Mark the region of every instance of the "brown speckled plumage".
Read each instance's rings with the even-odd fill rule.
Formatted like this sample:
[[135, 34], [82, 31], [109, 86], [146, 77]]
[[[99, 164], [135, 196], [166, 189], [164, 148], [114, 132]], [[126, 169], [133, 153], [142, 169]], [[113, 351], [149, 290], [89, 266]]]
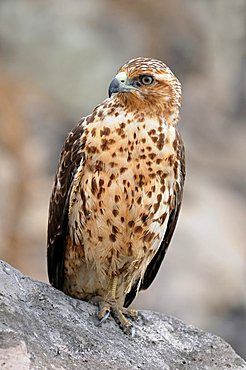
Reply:
[[[181, 204], [185, 172], [183, 144], [176, 126], [178, 120], [181, 95], [181, 86], [178, 80], [164, 63], [148, 58], [136, 58], [121, 67], [116, 77], [120, 85], [115, 93], [95, 108], [92, 114], [82, 119], [69, 135], [64, 145], [61, 155], [50, 202], [48, 232], [48, 271], [51, 284], [72, 296], [87, 300], [96, 296], [107, 297], [111, 288], [111, 281], [117, 276], [116, 300], [119, 305], [129, 306], [139, 289], [146, 289], [154, 279], [166, 252], [175, 228]], [[144, 84], [143, 76], [151, 76], [151, 84]]]

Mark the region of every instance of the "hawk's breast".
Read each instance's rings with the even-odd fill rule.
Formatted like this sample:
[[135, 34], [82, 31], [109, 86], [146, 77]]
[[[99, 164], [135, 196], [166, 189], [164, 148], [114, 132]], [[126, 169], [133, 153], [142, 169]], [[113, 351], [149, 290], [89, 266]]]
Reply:
[[77, 171], [71, 192], [69, 208], [69, 226], [71, 242], [81, 249], [81, 258], [97, 270], [98, 276], [111, 275], [126, 271], [133, 280], [139, 278], [139, 274], [143, 274], [147, 265], [158, 248], [166, 230], [169, 214], [174, 202], [174, 187], [179, 186], [179, 164], [176, 151], [177, 141], [175, 127], [167, 126], [163, 119], [146, 118], [142, 115], [122, 114], [116, 110], [113, 116], [108, 114], [103, 117], [99, 109], [92, 119], [86, 120], [83, 140], [85, 144], [85, 158]]

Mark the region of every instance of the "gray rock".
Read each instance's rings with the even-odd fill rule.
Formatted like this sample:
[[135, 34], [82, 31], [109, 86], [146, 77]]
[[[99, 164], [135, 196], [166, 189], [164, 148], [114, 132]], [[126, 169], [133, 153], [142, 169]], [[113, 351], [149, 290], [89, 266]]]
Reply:
[[116, 369], [120, 370], [133, 369], [156, 370], [200, 369], [207, 370], [246, 369], [246, 364], [225, 341], [220, 338], [183, 323], [175, 318], [169, 317], [162, 314], [148, 311], [142, 311], [136, 323], [136, 335], [134, 340], [127, 336], [119, 329], [114, 320], [110, 319], [101, 326], [97, 327], [96, 308], [88, 303], [73, 299], [44, 283], [36, 281], [23, 275], [5, 262], [0, 262], [0, 291], [1, 299], [0, 322], [0, 368], [17, 370], [38, 369]]

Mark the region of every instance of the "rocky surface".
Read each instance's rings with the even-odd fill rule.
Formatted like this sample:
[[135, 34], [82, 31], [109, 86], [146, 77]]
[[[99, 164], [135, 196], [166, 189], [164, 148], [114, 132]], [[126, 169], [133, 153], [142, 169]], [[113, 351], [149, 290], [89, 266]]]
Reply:
[[96, 325], [97, 321], [95, 316], [96, 308], [90, 304], [73, 299], [44, 283], [36, 281], [23, 275], [5, 262], [0, 262], [0, 291], [1, 299], [0, 322], [0, 368], [17, 370], [38, 369], [116, 369], [120, 370], [133, 369], [155, 369], [170, 370], [201, 369], [205, 370], [246, 369], [246, 364], [225, 341], [220, 338], [188, 325], [174, 318], [148, 311], [142, 311], [136, 323], [136, 335], [134, 339], [124, 335], [111, 318], [100, 327]]

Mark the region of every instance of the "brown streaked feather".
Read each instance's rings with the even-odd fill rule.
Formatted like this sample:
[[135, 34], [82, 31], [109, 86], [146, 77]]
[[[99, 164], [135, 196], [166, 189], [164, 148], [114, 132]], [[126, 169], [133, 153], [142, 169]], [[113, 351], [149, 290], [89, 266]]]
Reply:
[[49, 214], [47, 240], [48, 274], [50, 283], [58, 289], [62, 290], [63, 284], [65, 243], [67, 231], [68, 213], [68, 205], [71, 185], [77, 169], [83, 159], [83, 144], [81, 141], [81, 136], [83, 132], [82, 124], [83, 122], [83, 118], [69, 134], [64, 144], [61, 154], [56, 174], [52, 193], [49, 206]]
[[129, 306], [137, 295], [138, 291], [147, 289], [151, 284], [155, 278], [158, 272], [167, 250], [173, 235], [177, 222], [181, 206], [182, 199], [183, 193], [183, 188], [185, 177], [185, 151], [183, 143], [181, 137], [177, 131], [178, 147], [178, 156], [180, 161], [181, 167], [181, 181], [180, 185], [175, 193], [175, 206], [170, 214], [168, 222], [166, 231], [163, 239], [156, 253], [148, 265], [143, 278], [140, 285], [138, 290], [139, 281], [135, 284], [131, 290], [126, 296], [124, 304], [125, 308]]

